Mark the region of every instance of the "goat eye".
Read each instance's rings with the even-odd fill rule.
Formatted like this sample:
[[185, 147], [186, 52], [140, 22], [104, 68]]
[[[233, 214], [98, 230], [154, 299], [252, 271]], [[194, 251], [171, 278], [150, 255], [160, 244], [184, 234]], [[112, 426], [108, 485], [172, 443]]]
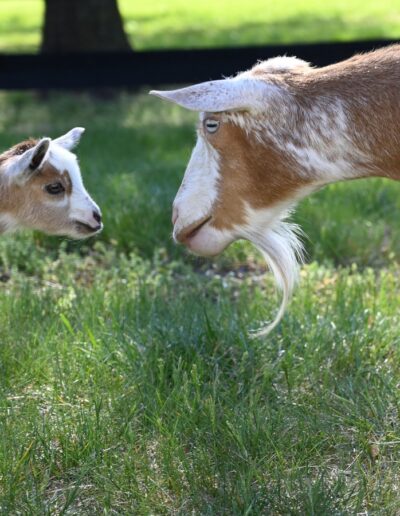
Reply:
[[46, 192], [52, 195], [57, 195], [63, 193], [65, 190], [64, 186], [59, 182], [51, 184], [45, 186], [45, 188]]
[[205, 127], [208, 133], [214, 133], [218, 130], [220, 123], [218, 120], [210, 119], [206, 119], [205, 122]]

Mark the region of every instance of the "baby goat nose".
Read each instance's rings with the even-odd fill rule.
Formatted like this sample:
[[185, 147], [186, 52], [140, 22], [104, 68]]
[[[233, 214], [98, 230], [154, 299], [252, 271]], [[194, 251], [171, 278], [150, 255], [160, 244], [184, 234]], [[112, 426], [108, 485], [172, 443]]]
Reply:
[[101, 214], [100, 212], [93, 210], [93, 217], [96, 221], [97, 222], [100, 224], [102, 219]]

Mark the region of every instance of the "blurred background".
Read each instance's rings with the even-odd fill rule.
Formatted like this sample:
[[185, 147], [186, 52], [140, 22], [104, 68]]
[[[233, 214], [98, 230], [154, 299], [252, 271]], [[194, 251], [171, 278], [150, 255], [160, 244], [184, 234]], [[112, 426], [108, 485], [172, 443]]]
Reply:
[[[2, 0], [0, 5], [1, 27], [0, 48], [2, 52], [38, 52], [42, 48], [49, 51], [66, 50], [126, 50], [127, 46], [139, 51], [153, 49], [176, 48], [222, 47], [266, 44], [398, 38], [399, 14], [399, 4], [395, 1], [383, 0], [379, 2], [355, 0], [347, 1], [343, 0], [322, 2], [315, 0], [283, 0], [277, 3], [260, 0], [249, 0], [245, 5], [237, 0], [214, 2], [206, 0], [191, 5], [183, 0], [155, 0], [149, 3], [132, 0], [86, 0], [82, 2], [75, 0]], [[42, 32], [46, 9], [48, 28], [46, 42], [43, 43]], [[107, 25], [114, 31], [107, 34], [102, 32]], [[99, 36], [96, 40], [88, 30]], [[118, 9], [122, 20], [123, 30], [118, 14]], [[69, 23], [63, 25], [63, 20]]]
[[[138, 87], [150, 84], [193, 82], [234, 73], [258, 60], [287, 52], [298, 53], [319, 66], [351, 56], [357, 51], [365, 51], [397, 38], [398, 22], [398, 8], [395, 2], [362, 2], [358, 0], [322, 3], [312, 0], [285, 0], [278, 5], [260, 0], [252, 0], [246, 7], [238, 1], [223, 0], [217, 4], [207, 1], [189, 5], [182, 0], [167, 2], [157, 0], [149, 5], [131, 0], [70, 0], [2, 0], [0, 8], [1, 21], [0, 52], [42, 54], [41, 58], [3, 59], [1, 86], [10, 88], [95, 87]], [[62, 52], [64, 56], [63, 66], [54, 57]], [[30, 68], [30, 74], [21, 74], [21, 66]], [[71, 60], [70, 54], [79, 54], [79, 59]], [[100, 58], [97, 53], [108, 53]]]

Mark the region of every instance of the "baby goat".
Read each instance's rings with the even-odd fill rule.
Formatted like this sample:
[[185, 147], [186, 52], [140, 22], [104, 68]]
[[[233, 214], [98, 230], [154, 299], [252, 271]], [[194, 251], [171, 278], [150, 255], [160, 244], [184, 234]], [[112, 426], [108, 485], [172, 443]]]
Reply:
[[23, 228], [31, 228], [55, 235], [65, 235], [78, 240], [95, 234], [102, 229], [101, 214], [99, 207], [90, 197], [83, 184], [76, 156], [70, 152], [78, 143], [84, 130], [83, 128], [75, 128], [55, 140], [44, 138], [38, 141], [31, 139], [18, 144], [0, 155], [0, 233]]
[[208, 82], [173, 91], [151, 91], [152, 94], [200, 113], [197, 142], [173, 206], [174, 238], [199, 255], [217, 255], [232, 242], [241, 238], [249, 240], [261, 249], [283, 292], [283, 301], [275, 321], [260, 333], [266, 333], [278, 323], [283, 314], [297, 279], [298, 263], [302, 256], [302, 246], [296, 235], [296, 227], [283, 220], [299, 200], [322, 186], [342, 180], [376, 176], [400, 180], [400, 45], [395, 45], [322, 68], [314, 68], [304, 61], [290, 57], [280, 57], [259, 63], [250, 70], [228, 79]]

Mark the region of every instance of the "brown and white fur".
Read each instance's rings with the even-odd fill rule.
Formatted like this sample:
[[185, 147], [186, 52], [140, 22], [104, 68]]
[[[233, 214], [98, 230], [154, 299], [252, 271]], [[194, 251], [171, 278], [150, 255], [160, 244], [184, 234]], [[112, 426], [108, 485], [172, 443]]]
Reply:
[[22, 228], [36, 229], [52, 235], [64, 235], [76, 239], [86, 238], [99, 232], [102, 228], [100, 209], [87, 192], [83, 184], [79, 166], [76, 156], [70, 152], [78, 143], [84, 130], [83, 128], [74, 128], [66, 134], [54, 140], [43, 138], [39, 140], [31, 139], [18, 144], [0, 155], [0, 234]]
[[249, 240], [261, 249], [283, 291], [283, 301], [275, 321], [260, 333], [266, 333], [276, 325], [282, 316], [296, 281], [303, 248], [296, 234], [296, 227], [283, 220], [299, 200], [322, 186], [338, 181], [377, 176], [400, 180], [400, 45], [395, 45], [322, 68], [314, 68], [304, 61], [290, 57], [280, 57], [259, 63], [250, 70], [228, 79], [208, 82], [177, 90], [150, 93], [200, 113], [197, 142], [173, 206], [174, 238], [195, 253], [202, 255], [217, 255], [232, 242], [241, 238]]

